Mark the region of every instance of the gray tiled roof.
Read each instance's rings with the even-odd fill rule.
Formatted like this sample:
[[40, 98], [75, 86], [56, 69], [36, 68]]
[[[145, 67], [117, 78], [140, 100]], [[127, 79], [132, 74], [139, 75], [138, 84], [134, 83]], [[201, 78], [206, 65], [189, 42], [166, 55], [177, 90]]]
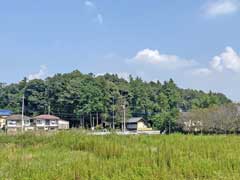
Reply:
[[127, 122], [128, 123], [136, 123], [144, 119], [141, 117], [132, 117], [134, 118], [130, 118]]
[[60, 118], [52, 115], [44, 114], [45, 115], [41, 115], [34, 117], [34, 119], [45, 120], [59, 120]]
[[[21, 120], [22, 120], [22, 115], [18, 114], [16, 115], [12, 115], [8, 117], [7, 116], [7, 120], [18, 120], [16, 121]], [[24, 115], [24, 120], [29, 120], [32, 118], [25, 116]]]

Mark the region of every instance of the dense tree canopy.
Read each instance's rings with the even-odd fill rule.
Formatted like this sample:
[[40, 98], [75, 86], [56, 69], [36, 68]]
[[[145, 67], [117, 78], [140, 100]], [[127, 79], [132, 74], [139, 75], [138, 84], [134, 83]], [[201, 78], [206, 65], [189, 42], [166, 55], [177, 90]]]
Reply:
[[192, 109], [202, 108], [206, 108], [231, 102], [225, 95], [211, 92], [207, 93], [195, 90], [178, 88], [172, 79], [162, 83], [158, 82], [144, 82], [140, 77], [134, 78], [130, 76], [128, 81], [118, 77], [117, 75], [107, 74], [95, 77], [93, 74], [83, 74], [77, 70], [71, 73], [65, 74], [57, 74], [44, 80], [32, 80], [28, 82], [26, 78], [17, 84], [11, 84], [7, 85], [3, 83], [0, 84], [0, 108], [12, 109], [15, 113], [21, 113], [21, 102], [23, 94], [25, 95], [25, 113], [31, 116], [49, 112], [60, 117], [71, 121], [73, 124], [78, 125], [83, 123], [88, 127], [101, 121], [111, 122], [115, 120], [119, 126], [122, 120], [123, 105], [126, 105], [127, 116], [142, 116], [154, 127], [158, 129], [165, 130], [174, 129], [176, 120], [180, 111], [188, 111]]

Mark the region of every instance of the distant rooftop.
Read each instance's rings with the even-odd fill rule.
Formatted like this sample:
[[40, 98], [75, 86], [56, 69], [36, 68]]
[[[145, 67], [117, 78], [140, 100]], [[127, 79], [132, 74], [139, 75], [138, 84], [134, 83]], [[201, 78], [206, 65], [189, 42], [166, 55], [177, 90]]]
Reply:
[[60, 120], [60, 118], [52, 115], [43, 114], [45, 115], [40, 115], [33, 118], [35, 119], [48, 120]]
[[[21, 121], [22, 119], [22, 115], [20, 114], [14, 114], [16, 115], [12, 115], [8, 117], [7, 116], [7, 120], [12, 120]], [[31, 118], [27, 116], [23, 116], [23, 120], [30, 120]]]
[[10, 110], [1, 109], [0, 112], [0, 116], [10, 116], [12, 113], [12, 111]]
[[134, 118], [130, 118], [127, 122], [128, 123], [136, 123], [144, 119], [141, 117], [132, 117]]

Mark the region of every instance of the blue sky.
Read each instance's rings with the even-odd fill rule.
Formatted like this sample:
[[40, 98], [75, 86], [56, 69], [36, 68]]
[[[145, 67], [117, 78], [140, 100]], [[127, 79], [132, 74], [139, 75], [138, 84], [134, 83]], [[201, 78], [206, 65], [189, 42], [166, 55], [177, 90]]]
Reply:
[[240, 100], [240, 58], [240, 45], [239, 41], [240, 23], [240, 0], [174, 0], [168, 1], [150, 0], [123, 0], [119, 1], [101, 0], [88, 1], [82, 0], [43, 0], [39, 1], [31, 0], [9, 0], [0, 2], [0, 60], [1, 64], [0, 77], [0, 82], [17, 82], [25, 76], [29, 78], [43, 78], [57, 73], [68, 72], [77, 69], [84, 73], [92, 72], [96, 74], [111, 73], [116, 73], [125, 78], [130, 74], [141, 77], [145, 80], [166, 80], [172, 77], [180, 87], [200, 89], [207, 91], [211, 90], [225, 93], [229, 97], [236, 101]]

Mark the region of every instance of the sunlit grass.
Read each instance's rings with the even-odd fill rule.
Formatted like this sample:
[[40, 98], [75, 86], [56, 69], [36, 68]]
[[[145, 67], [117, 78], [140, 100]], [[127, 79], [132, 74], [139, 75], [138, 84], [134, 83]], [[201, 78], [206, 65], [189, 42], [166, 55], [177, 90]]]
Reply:
[[159, 135], [153, 136], [119, 136], [115, 135], [103, 136], [91, 136], [75, 131], [52, 134], [28, 134], [12, 136], [0, 135], [0, 179], [15, 179], [19, 180], [32, 179], [40, 180], [53, 179], [75, 179], [79, 180], [92, 179], [100, 180], [111, 179], [125, 179], [129, 180], [156, 179], [219, 179], [240, 179], [240, 137], [236, 136], [193, 136], [177, 135], [163, 136]]

